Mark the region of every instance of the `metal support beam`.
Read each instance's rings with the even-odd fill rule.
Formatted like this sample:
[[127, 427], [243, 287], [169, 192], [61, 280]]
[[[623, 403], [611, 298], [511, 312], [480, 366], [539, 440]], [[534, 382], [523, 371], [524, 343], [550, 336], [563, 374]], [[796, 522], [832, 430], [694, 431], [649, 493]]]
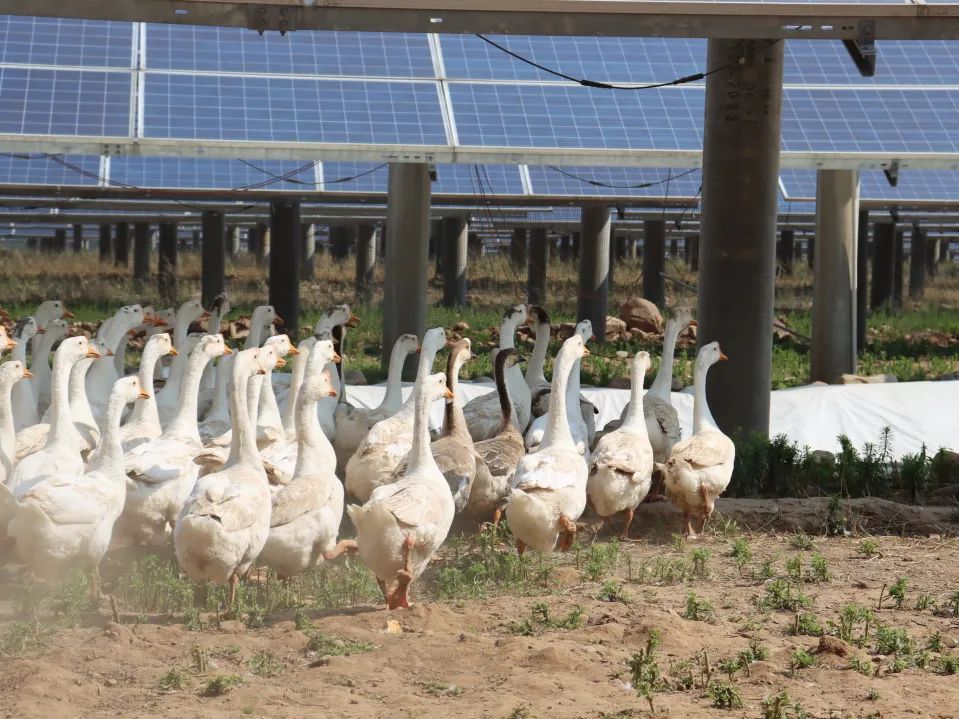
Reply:
[[126, 222], [118, 222], [115, 226], [114, 251], [114, 265], [118, 267], [127, 267], [129, 262], [129, 224]]
[[893, 302], [896, 307], [901, 307], [903, 302], [904, 258], [904, 230], [897, 230], [895, 235], [894, 250], [893, 279]]
[[372, 298], [377, 255], [376, 248], [377, 231], [374, 225], [362, 224], [357, 227], [356, 264], [355, 290], [357, 299], [361, 304], [368, 304]]
[[62, 227], [55, 230], [54, 239], [54, 248], [56, 252], [61, 253], [66, 250], [66, 227]]
[[310, 223], [301, 223], [301, 279], [305, 281], [312, 281], [315, 277], [315, 255], [316, 251], [315, 230], [315, 226]]
[[270, 234], [272, 246], [269, 258], [269, 302], [284, 322], [283, 330], [295, 341], [298, 336], [300, 308], [301, 246], [301, 222], [299, 201], [275, 200], [271, 204]]
[[72, 252], [79, 252], [85, 249], [83, 234], [83, 224], [73, 224], [72, 229]]
[[145, 281], [149, 278], [151, 245], [151, 233], [149, 224], [139, 222], [134, 224], [134, 256], [133, 275], [135, 280]]
[[708, 43], [706, 68], [730, 68], [709, 76], [706, 82], [702, 212], [702, 240], [698, 298], [699, 346], [716, 340], [730, 360], [711, 369], [707, 389], [711, 410], [721, 429], [727, 432], [745, 431], [768, 434], [771, 384], [772, 333], [783, 64], [783, 42], [710, 39]]
[[817, 211], [816, 234], [819, 244], [815, 259], [810, 380], [837, 384], [843, 374], [854, 374], [856, 366], [856, 321], [858, 265], [856, 257], [857, 253], [859, 177], [857, 172], [844, 170], [822, 170], [817, 173]]
[[467, 280], [467, 266], [469, 227], [466, 216], [445, 217], [442, 221], [441, 236], [443, 279], [443, 294], [442, 305], [446, 307], [466, 306]]
[[924, 295], [926, 281], [927, 259], [927, 249], [926, 236], [917, 223], [913, 225], [911, 234], [910, 257], [909, 290], [909, 298], [913, 300], [921, 300]]
[[99, 235], [98, 254], [100, 262], [106, 262], [110, 261], [112, 253], [112, 228], [110, 224], [106, 223], [102, 223], [99, 227]]
[[169, 306], [175, 304], [178, 298], [177, 285], [177, 265], [178, 245], [177, 240], [178, 228], [175, 222], [162, 222], [159, 226], [158, 267], [157, 279], [159, 295], [164, 303]]
[[527, 242], [528, 232], [526, 227], [517, 227], [513, 229], [510, 244], [510, 260], [514, 267], [520, 269], [526, 266], [527, 252]]
[[868, 269], [870, 257], [869, 250], [869, 210], [860, 206], [858, 219], [857, 242], [857, 283], [856, 288], [857, 292], [856, 311], [856, 341], [857, 355], [861, 354], [866, 349], [866, 337], [868, 306]]
[[665, 221], [658, 219], [649, 219], [644, 222], [644, 242], [642, 284], [643, 297], [661, 308], [665, 308]]
[[874, 223], [873, 228], [871, 305], [873, 311], [880, 309], [887, 308], [893, 300], [894, 292], [895, 236], [895, 224], [891, 220]]
[[546, 227], [535, 227], [530, 230], [529, 243], [529, 257], [527, 267], [527, 299], [530, 304], [544, 306], [547, 301], [547, 276], [549, 260], [549, 244], [547, 238]]
[[608, 308], [610, 258], [610, 241], [611, 221], [610, 208], [604, 205], [585, 205], [581, 211], [581, 225], [579, 249], [579, 286], [577, 308], [577, 320], [589, 319], [592, 323], [593, 332], [600, 344], [605, 343], [606, 319]]
[[[400, 335], [410, 333], [422, 338], [426, 328], [427, 279], [428, 267], [428, 246], [430, 227], [430, 202], [431, 188], [428, 165], [424, 163], [410, 164], [390, 163], [388, 178], [388, 207], [383, 312], [382, 366], [387, 368], [393, 345]], [[415, 375], [416, 357], [407, 361], [405, 375], [410, 378]]]
[[225, 225], [223, 213], [218, 211], [207, 211], [202, 214], [201, 294], [203, 307], [212, 308], [213, 299], [225, 290]]

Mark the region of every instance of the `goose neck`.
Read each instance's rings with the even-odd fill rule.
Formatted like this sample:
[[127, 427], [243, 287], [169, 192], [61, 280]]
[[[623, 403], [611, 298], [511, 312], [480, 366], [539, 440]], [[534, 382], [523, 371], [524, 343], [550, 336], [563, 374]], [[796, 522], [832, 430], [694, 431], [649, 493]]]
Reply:
[[138, 376], [141, 388], [150, 395], [150, 399], [139, 399], [134, 405], [134, 409], [130, 419], [130, 423], [138, 423], [146, 421], [154, 421], [159, 425], [159, 417], [153, 386], [156, 366], [163, 355], [156, 344], [148, 342], [142, 356]]
[[673, 374], [673, 368], [676, 342], [682, 329], [677, 321], [670, 319], [667, 323], [664, 335], [663, 354], [658, 371], [649, 391], [654, 396], [667, 399], [671, 391]]
[[204, 368], [210, 358], [198, 347], [189, 356], [178, 395], [178, 408], [173, 420], [169, 426], [166, 434], [189, 437], [195, 439], [198, 444], [200, 440], [197, 422], [197, 411], [199, 388]]
[[445, 401], [444, 416], [444, 434], [450, 436], [457, 436], [464, 437], [469, 435], [465, 417], [457, 392], [459, 380], [459, 373], [467, 358], [463, 356], [459, 356], [449, 365], [447, 376], [447, 387], [453, 394], [453, 398]]
[[704, 429], [719, 429], [712, 415], [708, 406], [706, 394], [706, 383], [709, 366], [697, 364], [695, 368], [694, 385], [694, 416], [693, 429], [694, 433], [698, 433]]
[[35, 346], [30, 369], [33, 374], [49, 372], [50, 368], [49, 357], [52, 347], [57, 338], [55, 332], [48, 331], [43, 334], [38, 342], [34, 339]]
[[515, 349], [515, 332], [517, 325], [515, 321], [511, 319], [504, 319], [500, 326], [500, 330], [499, 349]]
[[285, 435], [290, 436], [297, 432], [298, 403], [306, 372], [306, 367], [309, 351], [302, 343], [298, 349], [299, 353], [293, 357], [292, 363], [291, 378], [286, 405], [282, 417], [282, 422]]
[[231, 390], [231, 416], [233, 420], [233, 430], [229, 457], [223, 469], [241, 464], [249, 466], [259, 466], [261, 461], [256, 442], [256, 433], [254, 421], [251, 417], [251, 406], [255, 406], [259, 393], [259, 383], [251, 380], [262, 378], [262, 375], [252, 375], [247, 371], [238, 371], [234, 369]]
[[544, 372], [545, 364], [545, 360], [548, 350], [550, 338], [550, 326], [547, 322], [536, 326], [536, 334], [533, 352], [531, 354], [526, 374], [526, 382], [530, 388], [538, 387], [547, 384]]
[[13, 415], [12, 398], [13, 382], [0, 384], [0, 453], [12, 463], [16, 448], [16, 429]]
[[119, 392], [114, 391], [110, 396], [104, 417], [103, 432], [91, 470], [106, 472], [112, 476], [123, 477], [124, 457], [120, 433], [120, 424], [126, 401]]
[[317, 410], [317, 399], [302, 392], [297, 399], [296, 415], [298, 452], [294, 476], [299, 476], [305, 474], [315, 474], [319, 468], [324, 466], [324, 457], [328, 457], [331, 447], [328, 439], [322, 431]]
[[626, 415], [621, 426], [635, 433], [646, 435], [647, 431], [644, 414], [643, 399], [644, 392], [643, 388], [644, 366], [634, 361], [631, 375], [630, 400]]
[[374, 412], [390, 415], [395, 414], [401, 405], [402, 373], [406, 358], [409, 353], [406, 347], [397, 342], [392, 351], [389, 365], [386, 390], [383, 399]]
[[94, 360], [89, 358], [84, 358], [77, 362], [71, 369], [69, 381], [69, 404], [71, 413], [75, 421], [81, 421], [87, 424], [96, 425], [90, 406], [85, 385], [86, 375], [93, 364]]
[[513, 408], [506, 380], [506, 370], [505, 363], [497, 362], [495, 369], [495, 376], [496, 386], [501, 415], [501, 422], [497, 434], [504, 432], [511, 425]]
[[54, 357], [51, 391], [51, 408], [52, 419], [48, 444], [69, 440], [75, 432], [70, 415], [69, 398], [69, 382], [73, 361], [63, 352], [58, 352]]
[[540, 447], [540, 451], [545, 447], [560, 445], [572, 446], [573, 442], [567, 414], [567, 390], [570, 374], [576, 365], [576, 358], [570, 354], [561, 352], [554, 367], [549, 404], [547, 425]]
[[439, 472], [430, 447], [431, 441], [429, 433], [428, 419], [430, 404], [426, 389], [421, 385], [417, 390], [414, 405], [415, 410], [414, 417], [413, 443], [410, 453], [407, 474], [415, 473], [433, 475]]

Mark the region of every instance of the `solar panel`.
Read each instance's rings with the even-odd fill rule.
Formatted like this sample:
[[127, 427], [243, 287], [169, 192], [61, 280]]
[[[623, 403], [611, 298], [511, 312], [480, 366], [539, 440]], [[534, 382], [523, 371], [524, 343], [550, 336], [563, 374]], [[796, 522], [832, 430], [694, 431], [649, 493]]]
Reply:
[[0, 16], [0, 63], [18, 63], [22, 64], [99, 67], [130, 67], [132, 54], [133, 27], [130, 23], [6, 16]]
[[72, 169], [47, 157], [36, 155], [24, 155], [0, 154], [0, 184], [16, 184], [95, 186], [98, 182], [100, 160], [99, 156], [81, 156], [69, 155], [61, 157], [64, 162], [81, 170]]
[[911, 85], [932, 85], [955, 84], [959, 71], [959, 43], [944, 41], [909, 42], [905, 41], [878, 41], [876, 75], [871, 78], [863, 78], [856, 69], [842, 43], [834, 41], [790, 40], [786, 43], [786, 60], [784, 70], [784, 82], [800, 84]]
[[339, 191], [350, 192], [374, 192], [383, 193], [387, 192], [388, 174], [388, 168], [382, 163], [322, 162], [322, 183], [318, 189], [333, 192]]
[[[533, 194], [546, 195], [611, 195], [627, 197], [661, 196], [665, 195], [691, 197], [698, 195], [701, 178], [701, 171], [696, 169], [691, 172], [675, 169], [604, 167], [567, 167], [529, 166]], [[648, 187], [635, 187], [644, 184], [652, 185]]]
[[[899, 171], [899, 178], [897, 187], [891, 187], [883, 172], [875, 170], [860, 171], [860, 197], [868, 199], [885, 200], [948, 200], [957, 198], [957, 175], [955, 171], [945, 170], [923, 170], [904, 168]], [[814, 170], [783, 169], [781, 173], [782, 181], [790, 197], [815, 198], [817, 176]]]
[[[432, 192], [438, 194], [461, 194], [492, 195], [523, 194], [523, 185], [519, 168], [514, 165], [437, 164], [437, 180], [432, 185]], [[371, 163], [325, 162], [321, 164], [324, 183], [320, 188], [327, 191], [372, 192], [386, 193], [388, 188], [388, 169], [381, 164]]]
[[[159, 188], [233, 189], [238, 188], [273, 190], [312, 190], [314, 177], [313, 163], [305, 161], [249, 161], [209, 158], [150, 157], [119, 157], [110, 158], [109, 179], [118, 184], [140, 187]], [[296, 181], [308, 181], [309, 185], [305, 187]]]
[[128, 136], [130, 132], [130, 75], [120, 72], [26, 69], [0, 66], [0, 133], [78, 136]]
[[260, 34], [248, 29], [150, 24], [146, 28], [146, 66], [153, 69], [196, 71], [382, 77], [434, 77], [434, 72], [427, 37], [423, 34], [298, 31], [281, 36], [277, 33]]
[[431, 83], [318, 80], [275, 77], [227, 75], [192, 75], [151, 72], [145, 76], [144, 136], [154, 138], [173, 138], [302, 142], [400, 144], [447, 144], [436, 85]]

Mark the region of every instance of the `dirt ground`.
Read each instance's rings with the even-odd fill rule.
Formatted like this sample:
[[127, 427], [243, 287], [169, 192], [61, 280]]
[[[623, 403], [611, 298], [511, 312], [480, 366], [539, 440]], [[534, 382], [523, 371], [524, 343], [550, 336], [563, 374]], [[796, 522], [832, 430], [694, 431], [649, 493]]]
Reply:
[[[278, 612], [255, 630], [238, 621], [219, 621], [219, 627], [190, 632], [182, 617], [136, 616], [120, 605], [118, 625], [106, 610], [55, 633], [43, 648], [0, 656], [0, 717], [306, 717], [473, 717], [494, 719], [651, 716], [648, 703], [633, 688], [630, 660], [645, 647], [654, 629], [662, 635], [653, 655], [660, 675], [652, 694], [656, 717], [842, 717], [959, 717], [959, 674], [947, 675], [941, 657], [959, 656], [959, 622], [948, 596], [959, 589], [959, 540], [950, 535], [950, 510], [880, 507], [865, 500], [848, 512], [861, 518], [851, 536], [829, 537], [794, 533], [800, 517], [820, 517], [825, 507], [814, 500], [796, 505], [729, 500], [717, 506], [731, 525], [718, 518], [702, 540], [688, 545], [670, 538], [677, 525], [668, 508], [651, 507], [634, 540], [611, 548], [601, 572], [585, 565], [591, 537], [584, 530], [580, 557], [567, 556], [552, 570], [542, 591], [513, 594], [508, 586], [488, 587], [475, 598], [436, 600], [436, 574], [452, 561], [452, 547], [439, 557], [423, 585], [414, 588], [414, 609], [391, 611], [372, 603], [337, 609]], [[837, 642], [834, 652], [818, 652], [819, 636], [791, 635], [800, 614], [809, 612], [827, 632], [850, 602], [874, 611], [863, 647]], [[733, 674], [743, 707], [718, 709], [703, 684], [730, 681], [721, 667], [754, 642], [769, 652]], [[894, 655], [877, 654], [876, 637], [879, 625], [903, 630], [914, 645], [902, 666], [894, 666]], [[792, 591], [808, 596], [808, 609], [781, 611], [765, 600], [789, 578], [792, 559]], [[16, 572], [7, 572], [0, 600], [0, 632], [22, 619], [10, 598]], [[802, 706], [764, 714], [763, 700], [784, 690]], [[869, 506], [888, 531], [913, 531], [922, 536], [869, 535]], [[217, 675], [238, 678], [221, 696], [202, 695], [210, 679]], [[739, 568], [730, 552], [738, 538], [753, 556]], [[888, 591], [900, 576], [907, 580], [901, 609]], [[161, 679], [173, 669], [180, 671], [180, 689], [161, 689]], [[333, 642], [308, 652], [308, 635], [320, 632]], [[812, 666], [794, 668], [797, 648], [809, 651]], [[688, 619], [690, 591], [703, 621]], [[818, 553], [825, 559], [825, 581], [813, 571]], [[851, 656], [859, 658], [870, 676], [849, 667]], [[920, 515], [903, 525], [904, 512]], [[594, 541], [609, 550], [607, 536]], [[854, 641], [866, 627], [853, 629]]]

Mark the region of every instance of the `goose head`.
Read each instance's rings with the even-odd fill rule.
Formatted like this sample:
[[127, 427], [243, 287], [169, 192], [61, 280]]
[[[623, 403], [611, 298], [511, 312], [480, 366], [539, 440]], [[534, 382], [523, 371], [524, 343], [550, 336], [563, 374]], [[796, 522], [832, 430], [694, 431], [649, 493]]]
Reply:
[[354, 327], [358, 325], [359, 319], [352, 313], [348, 304], [343, 304], [330, 307], [323, 313], [317, 322], [314, 329], [314, 335], [319, 339], [324, 339], [329, 338], [334, 327]]
[[207, 314], [198, 298], [183, 303], [177, 311], [175, 322], [176, 326], [188, 327], [195, 321]]
[[0, 392], [5, 392], [17, 382], [22, 379], [30, 379], [32, 375], [21, 360], [13, 360], [3, 363], [0, 367]]
[[544, 308], [536, 305], [527, 305], [527, 324], [533, 327], [537, 337], [539, 337], [541, 330], [549, 331], [550, 325], [548, 314]]
[[173, 308], [167, 308], [157, 311], [154, 315], [154, 324], [158, 327], [164, 326], [167, 327], [174, 327], [176, 322], [176, 310]]
[[592, 339], [595, 339], [591, 322], [590, 320], [584, 319], [577, 323], [575, 330], [575, 334], [582, 337], [584, 343]]
[[47, 341], [49, 341], [51, 347], [63, 338], [67, 337], [69, 330], [67, 322], [61, 319], [56, 319], [49, 322], [43, 332], [46, 336]]
[[634, 356], [632, 364], [633, 380], [636, 381], [642, 382], [651, 365], [651, 358], [648, 352], [644, 351], [640, 351]]
[[514, 348], [505, 348], [507, 349], [498, 350], [493, 358], [494, 366], [494, 371], [498, 377], [499, 372], [506, 370], [518, 364], [520, 360], [519, 356]]
[[56, 357], [67, 361], [71, 366], [77, 362], [85, 358], [97, 359], [101, 356], [98, 351], [85, 336], [77, 336], [64, 339], [57, 350]]
[[227, 293], [224, 292], [217, 295], [213, 300], [211, 304], [211, 312], [215, 311], [221, 320], [230, 312], [232, 308]]
[[457, 377], [463, 365], [473, 357], [470, 340], [467, 337], [452, 344], [448, 358], [447, 369], [447, 376], [448, 386], [452, 384]]
[[[196, 340], [196, 347], [191, 351], [201, 353], [210, 360], [223, 355], [233, 354], [232, 352], [226, 345], [222, 334], [206, 335], [198, 336]], [[192, 335], [189, 339], [193, 339]]]
[[502, 329], [505, 329], [511, 333], [515, 332], [516, 328], [523, 324], [527, 321], [528, 315], [527, 306], [524, 304], [517, 304], [507, 309], [504, 313], [502, 323]]
[[142, 387], [138, 377], [134, 374], [126, 377], [121, 378], [114, 383], [113, 393], [119, 396], [124, 402], [124, 404], [129, 404], [137, 400], [141, 400], [150, 399], [150, 394]]
[[399, 347], [402, 352], [402, 359], [412, 353], [417, 353], [421, 351], [419, 341], [416, 335], [408, 333], [400, 336], [396, 341], [394, 347]]
[[275, 323], [281, 324], [282, 320], [277, 315], [275, 309], [272, 305], [260, 305], [255, 308], [252, 315], [250, 324], [251, 332], [255, 328], [259, 328], [262, 332]]
[[442, 399], [452, 400], [453, 396], [452, 392], [448, 389], [446, 374], [441, 372], [427, 376], [424, 382], [423, 391], [429, 404]]
[[[266, 340], [265, 344], [269, 344], [273, 346], [279, 358], [283, 358], [290, 354], [299, 354], [299, 350], [293, 346], [288, 335], [276, 335], [271, 337]], [[282, 368], [283, 364], [278, 365]]]
[[165, 355], [177, 355], [178, 351], [173, 347], [172, 338], [168, 333], [163, 332], [154, 335], [149, 339], [144, 347], [144, 354], [148, 349], [152, 352], [156, 352], [157, 357]]
[[33, 316], [35, 317], [40, 329], [44, 329], [50, 321], [66, 317], [68, 319], [75, 319], [75, 315], [67, 310], [62, 302], [58, 300], [45, 300], [37, 308]]
[[696, 370], [705, 370], [718, 362], [727, 360], [728, 358], [722, 351], [718, 342], [715, 341], [702, 346], [697, 353], [696, 362]]
[[255, 355], [256, 365], [256, 374], [263, 375], [282, 365], [278, 364], [283, 361], [277, 354], [274, 345], [269, 344], [259, 347]]
[[100, 338], [90, 338], [89, 343], [90, 347], [96, 352], [96, 356], [89, 354], [77, 362], [77, 366], [89, 368], [95, 360], [104, 357], [110, 357], [114, 355], [113, 351], [109, 348], [104, 340]]
[[307, 375], [300, 390], [308, 401], [316, 401], [328, 397], [336, 397], [337, 393], [332, 386], [330, 374], [321, 370], [329, 363], [338, 361], [339, 357], [335, 351], [331, 340], [314, 340], [314, 344], [309, 356], [307, 368]]
[[18, 342], [27, 342], [37, 334], [44, 332], [40, 328], [38, 323], [33, 316], [28, 316], [17, 321], [12, 332], [14, 340]]
[[692, 308], [686, 305], [681, 305], [675, 309], [667, 324], [675, 326], [675, 331], [679, 333], [683, 331], [689, 326], [697, 326], [698, 324], [692, 315]]
[[565, 356], [571, 356], [575, 361], [591, 354], [585, 345], [585, 341], [581, 333], [576, 333], [563, 342], [557, 357], [558, 362], [560, 355]]

